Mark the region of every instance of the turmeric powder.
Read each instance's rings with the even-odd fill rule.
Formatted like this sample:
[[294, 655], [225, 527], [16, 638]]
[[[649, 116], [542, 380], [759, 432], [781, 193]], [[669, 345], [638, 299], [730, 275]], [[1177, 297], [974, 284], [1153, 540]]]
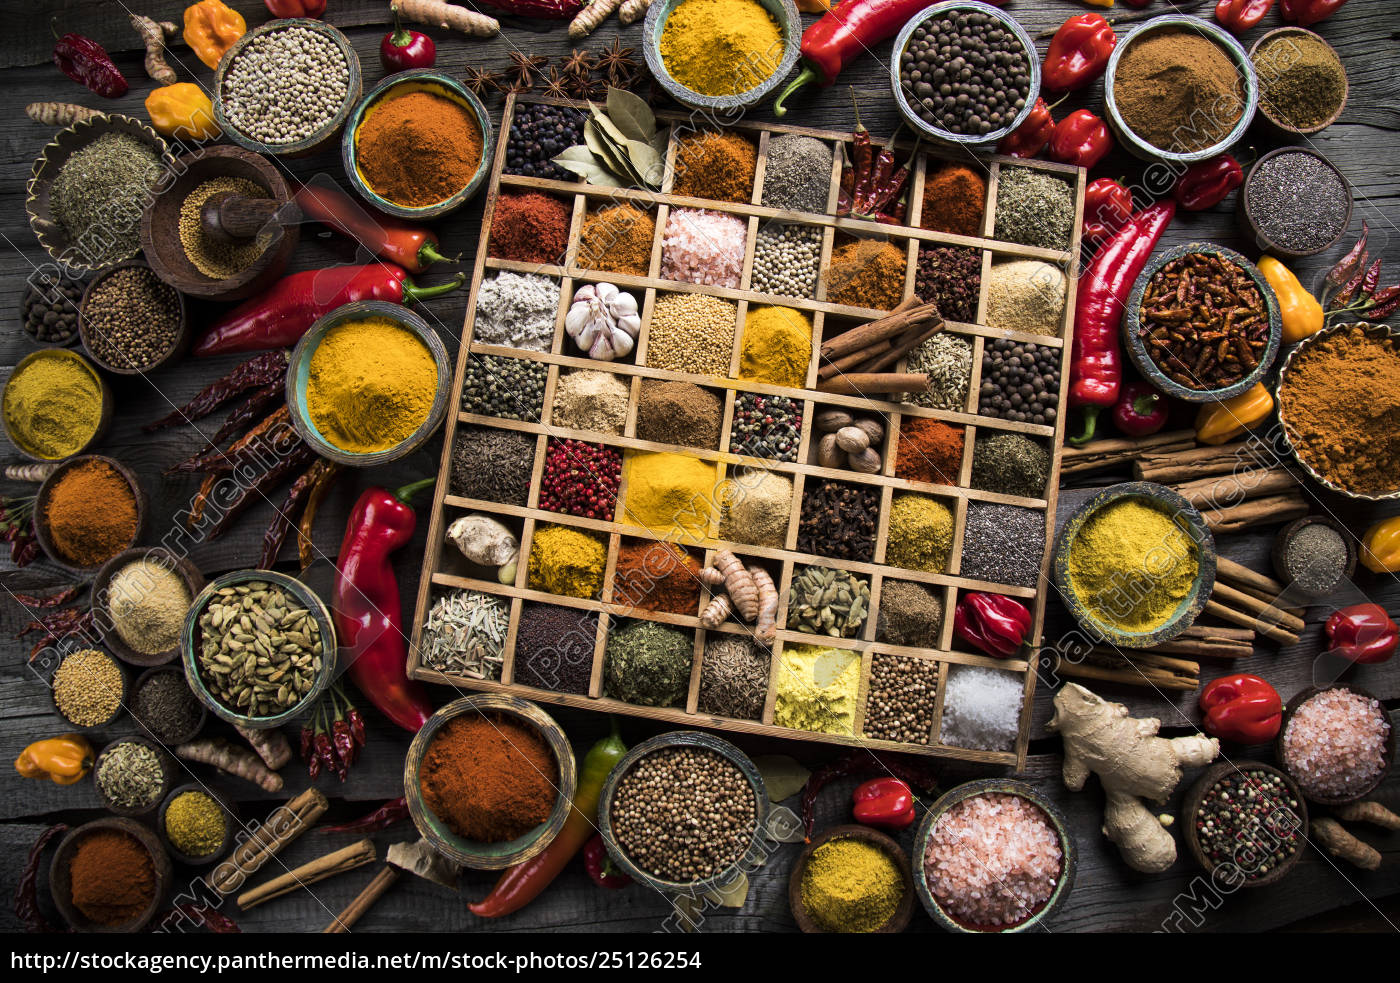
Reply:
[[754, 0], [683, 0], [667, 18], [659, 43], [661, 58], [667, 70], [679, 84], [706, 96], [735, 95], [753, 89], [776, 72], [784, 53], [782, 31], [773, 15]]
[[553, 594], [583, 598], [595, 598], [600, 593], [607, 556], [607, 546], [596, 537], [582, 531], [560, 525], [542, 525], [535, 530], [529, 551], [528, 586], [532, 589], [546, 591]]
[[638, 452], [627, 452], [624, 479], [626, 490], [622, 507], [622, 522], [647, 529], [654, 537], [674, 541], [690, 539], [699, 540], [709, 537], [715, 508], [715, 490], [719, 477], [716, 464], [681, 454]]
[[761, 306], [750, 309], [746, 317], [742, 345], [739, 378], [793, 388], [802, 388], [805, 384], [813, 350], [812, 325], [809, 319], [796, 309], [777, 306]]

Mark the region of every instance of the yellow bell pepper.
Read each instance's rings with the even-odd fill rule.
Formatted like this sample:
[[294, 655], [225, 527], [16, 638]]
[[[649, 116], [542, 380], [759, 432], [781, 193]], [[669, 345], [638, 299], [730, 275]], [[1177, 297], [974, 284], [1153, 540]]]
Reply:
[[183, 40], [207, 67], [216, 68], [225, 52], [246, 33], [246, 22], [242, 15], [219, 0], [201, 0], [185, 9], [183, 20], [184, 25]]
[[1106, 8], [1111, 8], [1114, 4], [1114, 0], [1083, 0], [1087, 5]]
[[153, 127], [161, 134], [183, 140], [202, 141], [219, 137], [222, 132], [215, 121], [212, 103], [201, 87], [194, 83], [177, 83], [155, 89], [146, 97], [145, 106]]
[[1361, 562], [1367, 568], [1378, 573], [1391, 573], [1400, 572], [1400, 514], [1377, 522], [1368, 529], [1363, 538], [1360, 553]]
[[94, 761], [94, 753], [91, 745], [82, 735], [70, 734], [38, 741], [27, 746], [15, 761], [15, 769], [22, 777], [49, 780], [61, 785], [72, 785], [83, 779], [89, 771]]
[[1261, 382], [1245, 392], [1222, 402], [1204, 404], [1198, 413], [1196, 421], [1196, 438], [1198, 442], [1209, 445], [1222, 444], [1265, 421], [1274, 409], [1273, 395]]
[[1295, 275], [1276, 258], [1266, 255], [1259, 260], [1257, 267], [1276, 295], [1279, 305], [1282, 323], [1282, 339], [1285, 344], [1294, 344], [1321, 330], [1324, 324], [1324, 312], [1321, 304], [1299, 281]]

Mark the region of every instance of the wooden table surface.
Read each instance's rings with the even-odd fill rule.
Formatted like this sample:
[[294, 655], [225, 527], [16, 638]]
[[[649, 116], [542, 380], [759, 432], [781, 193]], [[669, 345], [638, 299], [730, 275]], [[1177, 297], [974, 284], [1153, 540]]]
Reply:
[[[1387, 857], [1379, 872], [1362, 873], [1311, 850], [1284, 886], [1211, 899], [1187, 859], [1160, 876], [1130, 872], [1098, 834], [1103, 796], [1094, 780], [1084, 793], [1068, 794], [1059, 783], [1059, 740], [1045, 734], [1052, 680], [1041, 680], [1030, 757], [1023, 776], [1059, 804], [1070, 820], [1081, 855], [1077, 884], [1049, 930], [1266, 930], [1345, 908], [1327, 927], [1395, 928], [1393, 895], [1400, 893], [1400, 834], [1364, 833]], [[45, 259], [26, 222], [23, 187], [33, 161], [53, 132], [24, 118], [23, 107], [34, 100], [71, 100], [144, 118], [142, 103], [150, 89], [122, 3], [55, 0], [38, 17], [31, 5], [5, 0], [8, 39], [0, 52], [0, 225], [0, 309], [9, 310], [9, 329], [0, 336], [0, 367], [4, 375], [34, 347], [20, 327], [20, 300], [26, 277]], [[1400, 121], [1400, 20], [1389, 3], [1356, 2], [1317, 28], [1340, 50], [1351, 79], [1351, 99], [1339, 122], [1309, 141], [1343, 170], [1356, 191], [1355, 233], [1365, 218], [1390, 282], [1400, 273], [1400, 170], [1394, 152]], [[665, 899], [639, 887], [608, 893], [594, 888], [575, 862], [536, 904], [497, 924], [469, 915], [463, 901], [484, 895], [494, 878], [468, 873], [460, 898], [417, 878], [404, 877], [355, 930], [655, 931], [670, 909]], [[102, 449], [138, 471], [152, 500], [153, 543], [188, 502], [195, 482], [160, 478], [160, 470], [197, 449], [202, 438], [188, 427], [142, 436], [139, 426], [178, 405], [239, 361], [230, 357], [199, 362], [188, 359], [147, 379], [115, 380], [117, 421]], [[8, 769], [0, 781], [0, 847], [10, 859], [0, 877], [0, 896], [12, 896], [22, 854], [45, 824], [79, 823], [101, 815], [90, 781], [68, 789], [22, 779]], [[9, 641], [27, 619], [14, 601], [0, 599], [0, 759], [11, 761], [30, 740], [62, 731], [43, 682], [26, 666], [27, 642]], [[887, 42], [849, 68], [836, 88], [810, 91], [792, 102], [788, 122], [844, 130], [855, 123], [847, 86], [854, 86], [866, 125], [880, 137], [899, 122], [890, 98]], [[370, 746], [346, 783], [320, 778], [336, 819], [353, 816], [402, 791], [402, 760], [409, 740], [369, 709]], [[372, 877], [375, 868], [367, 867], [241, 914], [226, 906], [247, 930], [319, 931]], [[504, 68], [511, 50], [562, 57], [569, 49], [561, 26], [505, 21], [501, 37], [483, 41], [437, 31], [440, 67], [459, 75], [468, 66]], [[93, 36], [110, 50], [133, 86], [128, 96], [107, 103], [64, 78], [50, 61], [49, 14], [61, 28]], [[440, 446], [433, 444], [403, 462], [341, 481], [316, 525], [317, 564], [310, 581], [325, 585], [349, 505], [366, 484], [395, 485], [436, 472]], [[785, 880], [798, 848], [786, 846], [754, 878], [745, 908], [711, 913], [707, 931], [791, 931]], [[1301, 643], [1286, 650], [1261, 646], [1249, 660], [1203, 665], [1204, 679], [1240, 669], [1264, 674], [1287, 698], [1310, 683], [1326, 609], [1313, 608]], [[271, 502], [253, 508], [221, 540], [194, 543], [190, 556], [208, 576], [254, 564]], [[328, 21], [346, 30], [360, 55], [369, 86], [381, 76], [376, 50], [388, 16], [383, 0], [333, 0]], [[1258, 255], [1238, 236], [1232, 207], [1180, 217], [1167, 232], [1163, 247], [1194, 240], [1215, 241]], [[1165, 733], [1186, 733], [1198, 720], [1190, 693], [1171, 702], [1147, 690], [1100, 686], [1101, 691], [1163, 721]], [[308, 230], [294, 260], [293, 270], [353, 261], [355, 251], [343, 240]], [[444, 252], [470, 259], [479, 235], [480, 201], [439, 225]], [[1069, 0], [1014, 0], [1009, 7], [1033, 34], [1084, 8]], [[244, 819], [260, 819], [277, 799], [199, 767], [196, 774], [239, 801]], [[1220, 539], [1221, 553], [1264, 570], [1274, 528]], [[1367, 508], [1311, 487], [1318, 508], [1345, 520], [1354, 531], [1400, 507]], [[432, 301], [423, 309], [454, 353], [466, 305], [461, 293]], [[9, 592], [58, 585], [69, 579], [44, 561], [16, 571], [5, 561], [0, 583]], [[1400, 662], [1358, 670], [1353, 678], [1387, 701], [1394, 722], [1400, 690]], [[304, 836], [264, 872], [268, 876], [349, 842], [348, 836]], [[553, 709], [582, 754], [606, 726], [600, 714]], [[836, 752], [798, 742], [740, 740], [750, 753], [787, 753], [814, 767]], [[424, 541], [422, 530], [396, 563], [407, 611], [415, 594]], [[1357, 589], [1395, 612], [1400, 607], [1396, 578], [1364, 575]], [[299, 179], [323, 172], [342, 180], [338, 152], [287, 163]], [[820, 803], [819, 823], [842, 822], [850, 783], [835, 785]], [[208, 82], [211, 74], [180, 44], [170, 52], [183, 78]], [[1314, 283], [1342, 251], [1340, 247], [1299, 266], [1305, 283]], [[1237, 151], [1242, 158], [1267, 149], [1278, 140], [1256, 127]], [[182, 1], [149, 0], [139, 12], [178, 21]], [[1115, 156], [1095, 174], [1137, 176], [1141, 163]], [[233, 0], [252, 27], [267, 16], [257, 0]], [[1046, 638], [1052, 639], [1069, 626], [1061, 606], [1052, 603]], [[942, 785], [993, 773], [948, 765]], [[623, 732], [630, 744], [655, 731], [641, 720], [626, 720]], [[381, 848], [414, 835], [406, 823], [375, 837]], [[1391, 775], [1380, 794], [1394, 808], [1400, 808], [1400, 776]], [[299, 762], [284, 769], [290, 795], [307, 784]], [[1060, 496], [1060, 522], [1088, 493], [1071, 489]], [[128, 716], [96, 737], [100, 743], [135, 729]], [[1098, 85], [1056, 112], [1101, 102]], [[618, 30], [615, 18], [595, 34], [595, 45], [609, 42]], [[917, 913], [911, 930], [933, 931], [927, 916]], [[5, 904], [0, 929], [20, 927]], [[1179, 3], [1177, 8], [1208, 13], [1211, 4]], [[205, 323], [211, 312], [197, 307], [194, 324]], [[635, 44], [640, 29], [633, 25], [622, 37]], [[1093, 478], [1096, 485], [1122, 478], [1111, 474]], [[22, 486], [5, 485], [4, 495], [22, 494]], [[1250, 754], [1232, 747], [1235, 761]]]

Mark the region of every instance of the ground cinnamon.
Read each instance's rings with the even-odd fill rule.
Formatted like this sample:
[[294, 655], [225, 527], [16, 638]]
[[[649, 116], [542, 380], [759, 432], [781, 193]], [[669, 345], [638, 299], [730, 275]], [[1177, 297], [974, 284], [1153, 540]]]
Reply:
[[119, 830], [99, 829], [85, 835], [78, 843], [70, 866], [71, 898], [74, 905], [84, 916], [102, 925], [118, 925], [132, 920], [141, 915], [154, 899], [156, 888], [155, 875], [150, 853], [134, 836]]
[[1198, 31], [1183, 29], [1156, 30], [1130, 42], [1121, 55], [1114, 83], [1115, 99], [1120, 116], [1131, 131], [1152, 146], [1178, 153], [1194, 152], [1220, 143], [1239, 121], [1244, 109], [1244, 89], [1239, 70], [1220, 46]]
[[470, 182], [482, 160], [483, 143], [481, 130], [470, 110], [458, 102], [432, 92], [417, 90], [382, 99], [370, 110], [356, 132], [357, 167], [368, 185], [380, 196], [396, 204], [411, 207], [431, 206], [459, 192]]
[[136, 535], [138, 519], [135, 497], [126, 479], [108, 462], [98, 459], [78, 463], [59, 476], [50, 487], [45, 501], [42, 519], [54, 548], [63, 559], [75, 566], [87, 567], [101, 564], [132, 544]]
[[472, 841], [493, 843], [515, 839], [546, 820], [557, 798], [558, 766], [550, 749], [536, 730], [502, 714], [475, 714], [452, 719], [434, 737], [425, 754], [420, 773], [420, 785], [427, 807], [458, 835]]

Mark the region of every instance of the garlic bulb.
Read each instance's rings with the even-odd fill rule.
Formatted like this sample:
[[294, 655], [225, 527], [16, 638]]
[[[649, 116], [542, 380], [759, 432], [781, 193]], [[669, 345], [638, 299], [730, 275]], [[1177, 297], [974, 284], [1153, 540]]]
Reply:
[[641, 324], [636, 297], [609, 283], [583, 285], [575, 293], [565, 320], [566, 331], [578, 347], [594, 359], [609, 360], [624, 357], [632, 351]]

